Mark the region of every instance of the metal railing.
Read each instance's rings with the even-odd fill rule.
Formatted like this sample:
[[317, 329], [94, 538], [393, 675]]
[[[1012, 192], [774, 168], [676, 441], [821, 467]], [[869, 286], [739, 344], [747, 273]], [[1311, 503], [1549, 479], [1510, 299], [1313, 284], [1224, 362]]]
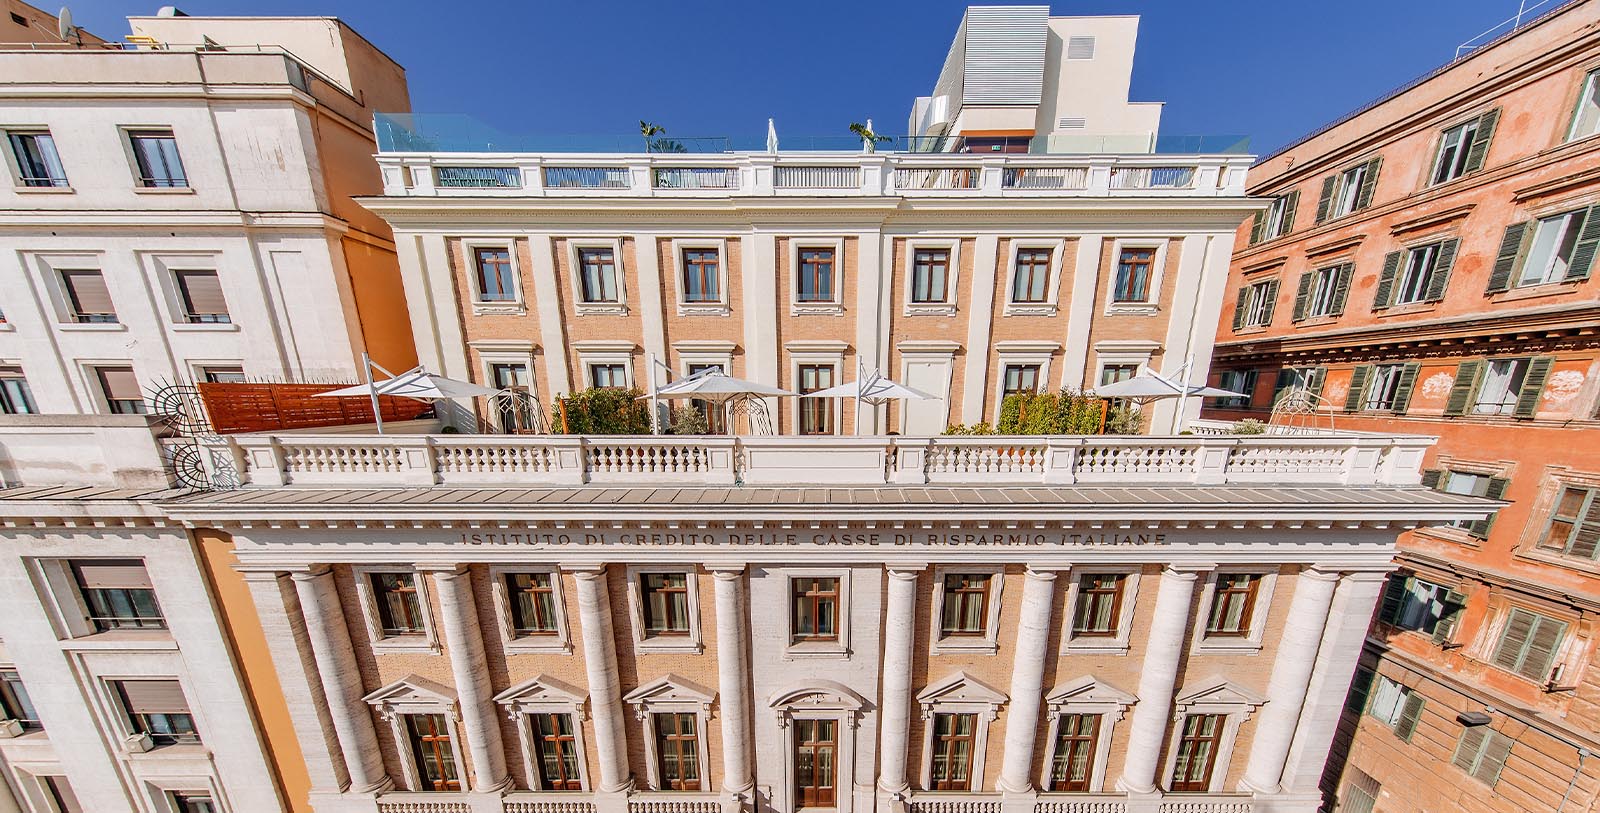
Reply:
[[1012, 189], [1071, 190], [1087, 189], [1089, 175], [1087, 167], [1055, 167], [1011, 168], [1004, 169], [1002, 187]]
[[625, 167], [544, 167], [543, 172], [544, 187], [554, 189], [581, 188], [630, 188], [629, 170]]
[[1111, 189], [1187, 189], [1193, 186], [1195, 175], [1195, 168], [1190, 166], [1169, 166], [1167, 167], [1112, 167], [1110, 182]]
[[857, 166], [780, 166], [775, 167], [774, 176], [774, 187], [780, 189], [851, 189], [860, 187], [861, 169]]
[[895, 189], [900, 190], [965, 190], [978, 188], [980, 169], [976, 167], [959, 167], [957, 168], [896, 168], [894, 177]]
[[473, 188], [520, 188], [522, 184], [521, 172], [515, 167], [471, 166], [436, 166], [435, 171], [435, 181], [438, 186], [456, 188], [466, 187]]
[[733, 189], [739, 187], [740, 173], [738, 168], [718, 167], [665, 167], [655, 169], [653, 175], [653, 186], [657, 189]]

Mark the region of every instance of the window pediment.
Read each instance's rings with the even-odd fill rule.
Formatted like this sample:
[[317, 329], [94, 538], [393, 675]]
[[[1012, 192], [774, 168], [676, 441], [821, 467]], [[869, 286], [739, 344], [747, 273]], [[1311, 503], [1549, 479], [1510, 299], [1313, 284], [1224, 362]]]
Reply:
[[769, 707], [778, 712], [780, 726], [784, 726], [791, 715], [797, 712], [818, 712], [839, 711], [848, 713], [845, 718], [848, 725], [854, 726], [867, 702], [862, 696], [840, 683], [828, 680], [813, 680], [800, 684], [794, 684], [773, 694], [769, 700]]
[[931, 718], [936, 709], [944, 711], [970, 711], [985, 712], [990, 720], [997, 718], [998, 708], [1009, 699], [1006, 695], [963, 672], [958, 671], [924, 688], [917, 696], [924, 718]]
[[409, 714], [428, 714], [447, 713], [451, 718], [460, 721], [456, 692], [451, 688], [413, 674], [376, 690], [363, 698], [365, 702], [377, 709], [384, 720], [392, 720], [396, 715]]
[[583, 690], [547, 675], [542, 674], [507, 689], [494, 697], [494, 702], [505, 707], [507, 713], [513, 720], [521, 714], [554, 712], [573, 713], [583, 720], [582, 709], [587, 696]]
[[652, 710], [670, 709], [704, 711], [708, 710], [715, 697], [714, 691], [674, 674], [669, 673], [637, 688], [624, 697], [625, 702], [634, 706], [636, 718], [642, 719]]
[[1178, 696], [1175, 703], [1178, 714], [1203, 713], [1215, 713], [1226, 714], [1243, 712], [1245, 720], [1256, 709], [1265, 703], [1266, 699], [1258, 693], [1219, 677], [1200, 682], [1204, 688]]
[[1046, 695], [1046, 701], [1052, 713], [1094, 712], [1116, 714], [1119, 719], [1129, 706], [1138, 701], [1135, 696], [1086, 674], [1079, 678], [1059, 684]]

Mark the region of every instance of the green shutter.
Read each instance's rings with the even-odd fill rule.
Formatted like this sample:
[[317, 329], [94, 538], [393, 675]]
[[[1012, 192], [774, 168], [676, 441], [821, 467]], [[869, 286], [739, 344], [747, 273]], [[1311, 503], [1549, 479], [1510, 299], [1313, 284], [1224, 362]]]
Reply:
[[1568, 280], [1589, 278], [1598, 248], [1600, 250], [1600, 205], [1589, 207], [1565, 277]]
[[1266, 303], [1263, 313], [1262, 326], [1268, 326], [1272, 323], [1279, 286], [1279, 280], [1275, 278], [1264, 283], [1262, 295], [1265, 299]]
[[1287, 235], [1292, 231], [1297, 208], [1299, 204], [1300, 192], [1296, 190], [1289, 192], [1286, 196], [1279, 230], [1273, 237]]
[[1508, 290], [1512, 285], [1512, 279], [1525, 256], [1526, 246], [1530, 222], [1525, 221], [1509, 225], [1505, 230], [1500, 248], [1493, 265], [1486, 293], [1494, 293]]
[[1465, 361], [1458, 364], [1456, 375], [1443, 412], [1445, 416], [1463, 416], [1470, 405], [1470, 401], [1476, 388], [1478, 375], [1484, 365], [1484, 361]]
[[1311, 369], [1306, 387], [1307, 390], [1312, 394], [1320, 397], [1323, 387], [1325, 379], [1326, 368], [1320, 366]]
[[1470, 774], [1473, 770], [1479, 753], [1482, 749], [1484, 739], [1492, 732], [1485, 726], [1471, 726], [1463, 729], [1458, 745], [1452, 759], [1452, 765]]
[[1391, 410], [1394, 414], [1402, 415], [1407, 412], [1409, 404], [1420, 369], [1420, 362], [1408, 362], [1402, 369], [1399, 375], [1393, 401], [1391, 405]]
[[1400, 716], [1395, 725], [1394, 730], [1396, 736], [1409, 743], [1419, 723], [1421, 713], [1425, 705], [1425, 701], [1421, 694], [1414, 691], [1408, 691], [1405, 696]]
[[1315, 221], [1320, 224], [1328, 219], [1337, 178], [1337, 174], [1327, 176], [1324, 180], [1318, 204]]
[[1429, 301], [1439, 301], [1443, 299], [1447, 288], [1450, 275], [1459, 247], [1459, 239], [1451, 239], [1441, 242], [1434, 258], [1433, 270], [1429, 280], [1429, 284], [1425, 297]]
[[1448, 590], [1443, 600], [1439, 619], [1434, 628], [1431, 639], [1434, 644], [1442, 646], [1451, 642], [1453, 634], [1461, 613], [1465, 606], [1465, 595], [1457, 590]]
[[1479, 763], [1473, 775], [1490, 787], [1495, 786], [1512, 749], [1514, 742], [1511, 738], [1497, 732], [1488, 732]]
[[1377, 675], [1373, 670], [1363, 667], [1358, 667], [1353, 677], [1346, 701], [1345, 709], [1358, 715], [1365, 711], [1373, 683]]
[[1353, 275], [1354, 263], [1346, 263], [1340, 267], [1336, 279], [1334, 292], [1329, 315], [1343, 315]]
[[1373, 369], [1373, 365], [1359, 365], [1353, 369], [1344, 407], [1345, 412], [1355, 412], [1360, 410], [1366, 382]]
[[1262, 241], [1266, 219], [1264, 211], [1258, 211], [1254, 215], [1249, 244], [1253, 245]]
[[1315, 272], [1306, 272], [1301, 275], [1299, 281], [1293, 309], [1292, 321], [1298, 322], [1305, 320], [1309, 302], [1311, 289]]
[[1385, 309], [1392, 305], [1393, 291], [1396, 278], [1403, 255], [1403, 251], [1394, 251], [1386, 255], [1382, 269], [1376, 289], [1373, 307], [1374, 311]]
[[1236, 332], [1242, 328], [1246, 315], [1250, 289], [1248, 285], [1239, 289], [1237, 298], [1236, 309], [1233, 320], [1232, 329]]
[[1427, 488], [1437, 490], [1444, 473], [1443, 469], [1430, 469], [1422, 471], [1422, 479], [1421, 484]]
[[[1487, 518], [1473, 521], [1468, 525], [1468, 534], [1480, 539], [1487, 539], [1498, 511]], [[1489, 499], [1501, 500], [1510, 481], [1505, 478], [1490, 478], [1483, 496]]]
[[1378, 614], [1378, 620], [1387, 624], [1395, 624], [1403, 604], [1409, 581], [1408, 577], [1398, 573], [1388, 575]]
[[1354, 210], [1366, 209], [1371, 204], [1383, 159], [1379, 156], [1369, 160], [1355, 204]]
[[1464, 173], [1470, 173], [1475, 172], [1482, 168], [1500, 116], [1500, 109], [1496, 108], [1480, 116], [1475, 136], [1468, 150]]
[[1527, 647], [1530, 635], [1539, 619], [1537, 615], [1521, 609], [1513, 608], [1509, 613], [1492, 657], [1492, 663], [1497, 667], [1510, 671], [1516, 671], [1521, 663], [1524, 651]]
[[1554, 362], [1554, 356], [1541, 356], [1530, 359], [1513, 413], [1517, 418], [1533, 418], [1536, 414], [1538, 403]]
[[1550, 679], [1555, 660], [1555, 654], [1560, 645], [1566, 629], [1565, 623], [1543, 616], [1535, 616], [1535, 622], [1528, 640], [1527, 650], [1517, 671], [1522, 676], [1541, 683]]

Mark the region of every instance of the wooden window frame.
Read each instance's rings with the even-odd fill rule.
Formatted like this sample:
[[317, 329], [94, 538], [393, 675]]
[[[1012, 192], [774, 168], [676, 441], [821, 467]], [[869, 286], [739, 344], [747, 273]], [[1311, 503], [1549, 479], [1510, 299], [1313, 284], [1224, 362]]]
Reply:
[[[1126, 589], [1126, 574], [1104, 572], [1094, 573], [1078, 573], [1078, 583], [1069, 621], [1071, 638], [1090, 638], [1115, 639], [1121, 634], [1122, 606]], [[1091, 629], [1081, 626], [1080, 622], [1090, 602], [1100, 603], [1108, 596], [1110, 603], [1109, 613], [1110, 621], [1107, 630]], [[1110, 578], [1113, 585], [1108, 589], [1098, 581]], [[1095, 580], [1096, 584], [1090, 585], [1090, 580]]]
[[[635, 649], [640, 652], [700, 652], [702, 645], [702, 627], [698, 592], [700, 571], [692, 566], [679, 567], [639, 566], [630, 565], [627, 570], [628, 594]], [[645, 577], [655, 575], [682, 575], [686, 578], [683, 593], [687, 608], [688, 630], [663, 633], [648, 630], [647, 627]]]
[[[926, 789], [931, 792], [972, 792], [980, 779], [976, 773], [976, 753], [979, 742], [979, 728], [984, 724], [978, 712], [964, 711], [935, 711], [926, 723], [931, 732], [929, 762]], [[968, 745], [965, 766], [967, 779], [958, 781], [947, 776], [942, 779], [938, 776], [941, 753], [945, 758], [945, 764], [948, 770], [957, 745], [964, 742]], [[940, 734], [939, 727], [941, 720], [949, 720], [953, 723], [961, 718], [968, 718], [972, 729], [966, 734]]]
[[[1113, 240], [1107, 261], [1109, 265], [1104, 291], [1105, 302], [1104, 313], [1108, 315], [1129, 313], [1152, 314], [1159, 311], [1170, 240], [1163, 238], [1118, 238]], [[1122, 259], [1126, 252], [1147, 250], [1152, 252], [1145, 281], [1144, 299], [1122, 299], [1121, 273]]]
[[[562, 571], [553, 567], [518, 565], [491, 565], [487, 571], [502, 644], [508, 652], [531, 653], [567, 654], [572, 651], [565, 601], [565, 588]], [[553, 613], [554, 631], [535, 634], [524, 633], [517, 628], [514, 607], [515, 595], [509, 579], [521, 574], [534, 574], [548, 577], [554, 609]]]
[[[836, 435], [840, 433], [842, 419], [834, 399], [824, 398], [799, 399], [796, 409], [795, 432], [801, 435]], [[832, 380], [840, 375], [837, 363], [801, 361], [796, 364], [796, 391], [802, 394], [829, 388], [838, 385]], [[808, 374], [819, 374], [825, 370], [829, 381], [825, 386], [808, 387], [803, 383]]]
[[[400, 726], [406, 737], [406, 746], [412, 757], [412, 767], [416, 775], [416, 790], [424, 792], [457, 792], [465, 790], [465, 765], [461, 764], [456, 734], [452, 729], [451, 718], [446, 712], [429, 713], [409, 713], [398, 715], [404, 718]], [[431, 780], [426, 775], [424, 755], [425, 750], [431, 750], [439, 761], [448, 756], [453, 776]], [[424, 719], [442, 724], [431, 733], [423, 733], [416, 727], [417, 721]], [[431, 782], [435, 787], [425, 787]]]
[[[902, 313], [907, 316], [953, 316], [957, 311], [962, 247], [960, 238], [909, 238], [904, 241], [903, 273], [904, 277]], [[943, 299], [917, 299], [917, 272], [919, 252], [945, 252], [946, 270], [943, 289]]]
[[[1199, 712], [1184, 715], [1176, 727], [1176, 737], [1174, 751], [1174, 766], [1168, 782], [1168, 791], [1174, 793], [1208, 793], [1214, 783], [1227, 725], [1227, 715], [1213, 712]], [[1178, 780], [1179, 763], [1193, 759], [1192, 749], [1208, 743], [1210, 747], [1206, 755], [1206, 761], [1199, 779]], [[1193, 735], [1189, 730], [1190, 720], [1213, 720], [1215, 727], [1211, 734]], [[1195, 776], [1195, 771], [1187, 771], [1188, 776]]]
[[[950, 565], [935, 567], [933, 574], [933, 603], [930, 627], [932, 652], [955, 652], [994, 653], [997, 649], [997, 638], [1005, 577], [1004, 567], [975, 565]], [[943, 622], [947, 603], [947, 578], [962, 576], [986, 576], [987, 582], [982, 598], [984, 605], [982, 609], [983, 629], [976, 631], [946, 633]]]
[[[1600, 544], [1596, 544], [1594, 551], [1587, 555], [1573, 553], [1574, 543], [1587, 525], [1600, 525], [1600, 487], [1564, 482], [1558, 482], [1546, 521], [1534, 540], [1533, 549], [1539, 552], [1561, 557], [1574, 561], [1600, 561]], [[1561, 514], [1563, 498], [1568, 491], [1583, 492], [1577, 512], [1571, 516]], [[1569, 526], [1563, 543], [1558, 547], [1547, 544], [1557, 523], [1565, 523]]]
[[[1255, 613], [1255, 607], [1261, 587], [1262, 575], [1258, 573], [1240, 573], [1228, 572], [1217, 574], [1214, 588], [1207, 611], [1205, 631], [1206, 637], [1245, 638], [1249, 637]], [[1224, 615], [1224, 601], [1230, 601], [1242, 594], [1243, 605], [1238, 613], [1240, 625], [1233, 630], [1218, 626], [1220, 616]], [[1248, 580], [1242, 588], [1222, 584], [1224, 578], [1234, 578], [1244, 576]]]
[[[352, 566], [351, 572], [368, 631], [369, 640], [375, 653], [392, 652], [439, 652], [439, 647], [432, 609], [431, 588], [424, 572], [413, 568], [378, 565]], [[419, 632], [399, 635], [386, 634], [379, 606], [380, 597], [372, 577], [387, 574], [411, 574], [417, 602], [423, 627]]]
[[[1054, 793], [1088, 793], [1094, 791], [1096, 776], [1096, 760], [1103, 728], [1106, 724], [1102, 713], [1069, 712], [1057, 715], [1051, 730], [1051, 736], [1054, 741], [1049, 760], [1046, 766], [1047, 782], [1043, 790]], [[1058, 782], [1056, 775], [1057, 763], [1069, 762], [1077, 751], [1084, 751], [1082, 758], [1085, 764], [1085, 772], [1081, 782], [1066, 781]], [[1093, 730], [1086, 735], [1081, 731], [1085, 720], [1092, 721]], [[1065, 730], [1069, 720], [1078, 721], [1075, 731], [1070, 734]], [[1063, 751], [1064, 743], [1068, 748]]]
[[[512, 259], [513, 247], [489, 246], [472, 246], [468, 248], [473, 264], [475, 301], [486, 304], [502, 305], [520, 301], [520, 287], [517, 282], [517, 270]], [[496, 286], [504, 289], [491, 296], [488, 285], [491, 270], [496, 280]]]
[[[1205, 583], [1200, 592], [1200, 613], [1193, 627], [1192, 646], [1196, 652], [1215, 653], [1252, 654], [1261, 650], [1273, 597], [1277, 590], [1279, 569], [1272, 565], [1248, 565], [1214, 570], [1205, 576]], [[1212, 634], [1209, 630], [1218, 577], [1222, 575], [1256, 575], [1255, 597], [1250, 609], [1247, 632], [1243, 634]]]
[[[1073, 567], [1069, 574], [1065, 607], [1067, 616], [1062, 626], [1062, 652], [1088, 653], [1122, 655], [1128, 652], [1141, 575], [1140, 569], [1112, 566]], [[1078, 607], [1080, 603], [1084, 579], [1104, 576], [1118, 577], [1120, 594], [1116, 602], [1114, 625], [1114, 632], [1108, 635], [1092, 634], [1083, 636], [1075, 631]]]
[[[722, 271], [724, 260], [720, 249], [708, 247], [685, 247], [680, 249], [681, 277], [681, 301], [687, 305], [705, 305], [722, 302], [724, 297], [722, 289]], [[697, 296], [693, 291], [697, 282], [701, 291]], [[708, 262], [706, 256], [712, 258]]]
[[[655, 746], [653, 757], [656, 767], [654, 784], [657, 791], [702, 793], [709, 784], [707, 775], [708, 767], [705, 763], [703, 755], [704, 723], [702, 715], [688, 711], [651, 711], [651, 733]], [[685, 755], [691, 755], [695, 761], [696, 770], [694, 779], [668, 778], [666, 757], [669, 749], [674, 753], [680, 766]], [[685, 735], [681, 724], [686, 720], [693, 724], [693, 733]], [[672, 731], [663, 731], [662, 723], [669, 719], [673, 724]]]
[[[813, 643], [837, 643], [840, 639], [841, 579], [837, 576], [789, 576], [790, 618], [790, 646]], [[831, 606], [833, 629], [829, 632], [807, 632], [801, 629], [801, 615], [797, 610], [802, 606], [809, 606], [813, 626], [817, 625], [816, 619], [821, 618], [820, 609], [824, 606]], [[832, 581], [831, 589], [820, 589], [819, 584], [825, 581]]]

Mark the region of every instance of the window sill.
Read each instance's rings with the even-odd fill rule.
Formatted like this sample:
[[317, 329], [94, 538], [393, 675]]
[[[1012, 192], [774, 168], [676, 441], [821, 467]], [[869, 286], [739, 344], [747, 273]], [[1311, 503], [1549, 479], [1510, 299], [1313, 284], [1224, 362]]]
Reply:
[[1330, 326], [1338, 323], [1342, 314], [1324, 314], [1320, 315], [1310, 315], [1300, 320], [1290, 322], [1295, 328], [1319, 327]]
[[477, 316], [492, 315], [510, 315], [519, 316], [527, 314], [526, 307], [520, 303], [483, 303], [475, 302], [472, 306], [473, 315]]
[[820, 660], [849, 660], [849, 648], [840, 642], [809, 642], [793, 644], [788, 647], [783, 656], [785, 660], [815, 659]]
[[134, 189], [135, 194], [164, 195], [191, 195], [195, 194], [195, 190], [191, 187], [186, 186], [182, 187], [151, 187], [135, 186]]
[[371, 647], [373, 654], [429, 653], [440, 654], [440, 648], [437, 643], [425, 636], [420, 634], [409, 636], [391, 636], [372, 641]]
[[20, 195], [49, 195], [53, 194], [64, 195], [74, 194], [75, 190], [69, 186], [62, 187], [60, 186], [36, 187], [32, 186], [14, 186], [14, 192]]
[[571, 643], [556, 636], [523, 636], [511, 639], [505, 643], [504, 648], [508, 654], [549, 654], [570, 655], [574, 651]]
[[16, 330], [14, 324], [7, 322], [0, 322], [0, 332], [7, 332]]
[[1004, 316], [1033, 316], [1052, 317], [1058, 315], [1059, 309], [1057, 305], [1045, 303], [1008, 303], [1005, 307]]
[[209, 763], [211, 756], [209, 749], [202, 743], [182, 743], [184, 744], [157, 745], [146, 751], [132, 751], [126, 753], [131, 760], [140, 761], [205, 761]]
[[1374, 315], [1379, 318], [1410, 315], [1420, 313], [1425, 313], [1436, 309], [1438, 303], [1433, 301], [1419, 301], [1395, 305], [1374, 311]]
[[1244, 336], [1261, 334], [1266, 332], [1271, 325], [1245, 325], [1233, 331], [1234, 335], [1239, 336]]
[[237, 332], [242, 330], [237, 323], [194, 323], [182, 322], [171, 325], [171, 331], [176, 332], [216, 333]]
[[1149, 303], [1109, 303], [1105, 310], [1105, 315], [1129, 315], [1152, 316], [1159, 314], [1161, 309], [1158, 305]]
[[1419, 526], [1414, 530], [1418, 535], [1475, 549], [1480, 549], [1483, 540], [1473, 536], [1463, 529], [1445, 526]]
[[1574, 280], [1560, 280], [1517, 287], [1491, 295], [1492, 303], [1514, 302], [1551, 297], [1556, 297], [1575, 292], [1584, 280], [1579, 278]]
[[842, 304], [832, 303], [814, 302], [810, 303], [792, 303], [789, 311], [792, 316], [815, 315], [842, 316], [845, 312]]
[[955, 304], [907, 304], [904, 308], [904, 316], [954, 316], [958, 312]]
[[988, 638], [981, 638], [965, 639], [946, 637], [936, 642], [932, 650], [934, 654], [996, 654], [998, 649], [997, 642]]
[[1069, 654], [1104, 655], [1126, 655], [1130, 649], [1129, 643], [1125, 640], [1111, 639], [1100, 640], [1090, 639], [1074, 639], [1065, 644], [1064, 651]]
[[62, 322], [58, 324], [58, 329], [64, 332], [121, 332], [127, 330], [127, 326], [121, 322], [109, 323], [90, 323]]
[[628, 316], [630, 312], [628, 305], [617, 303], [576, 303], [574, 313], [578, 316], [592, 316], [596, 315], [607, 316]]
[[1198, 654], [1243, 655], [1258, 655], [1262, 648], [1262, 643], [1258, 640], [1239, 639], [1235, 640], [1230, 639], [1208, 638], [1201, 641], [1195, 646], [1194, 651]]
[[682, 316], [731, 316], [731, 309], [727, 304], [713, 303], [701, 304], [679, 303], [677, 307], [677, 315]]
[[635, 640], [635, 651], [642, 654], [663, 653], [685, 653], [700, 654], [703, 649], [702, 642], [690, 636], [679, 636], [677, 637], [658, 637]]
[[168, 630], [115, 630], [100, 632], [61, 641], [60, 645], [63, 650], [88, 651], [119, 650], [147, 650], [158, 651], [177, 650], [177, 644]]
[[1593, 577], [1600, 572], [1600, 561], [1583, 559], [1533, 548], [1518, 551], [1514, 554], [1514, 558], [1526, 562], [1557, 567]]

